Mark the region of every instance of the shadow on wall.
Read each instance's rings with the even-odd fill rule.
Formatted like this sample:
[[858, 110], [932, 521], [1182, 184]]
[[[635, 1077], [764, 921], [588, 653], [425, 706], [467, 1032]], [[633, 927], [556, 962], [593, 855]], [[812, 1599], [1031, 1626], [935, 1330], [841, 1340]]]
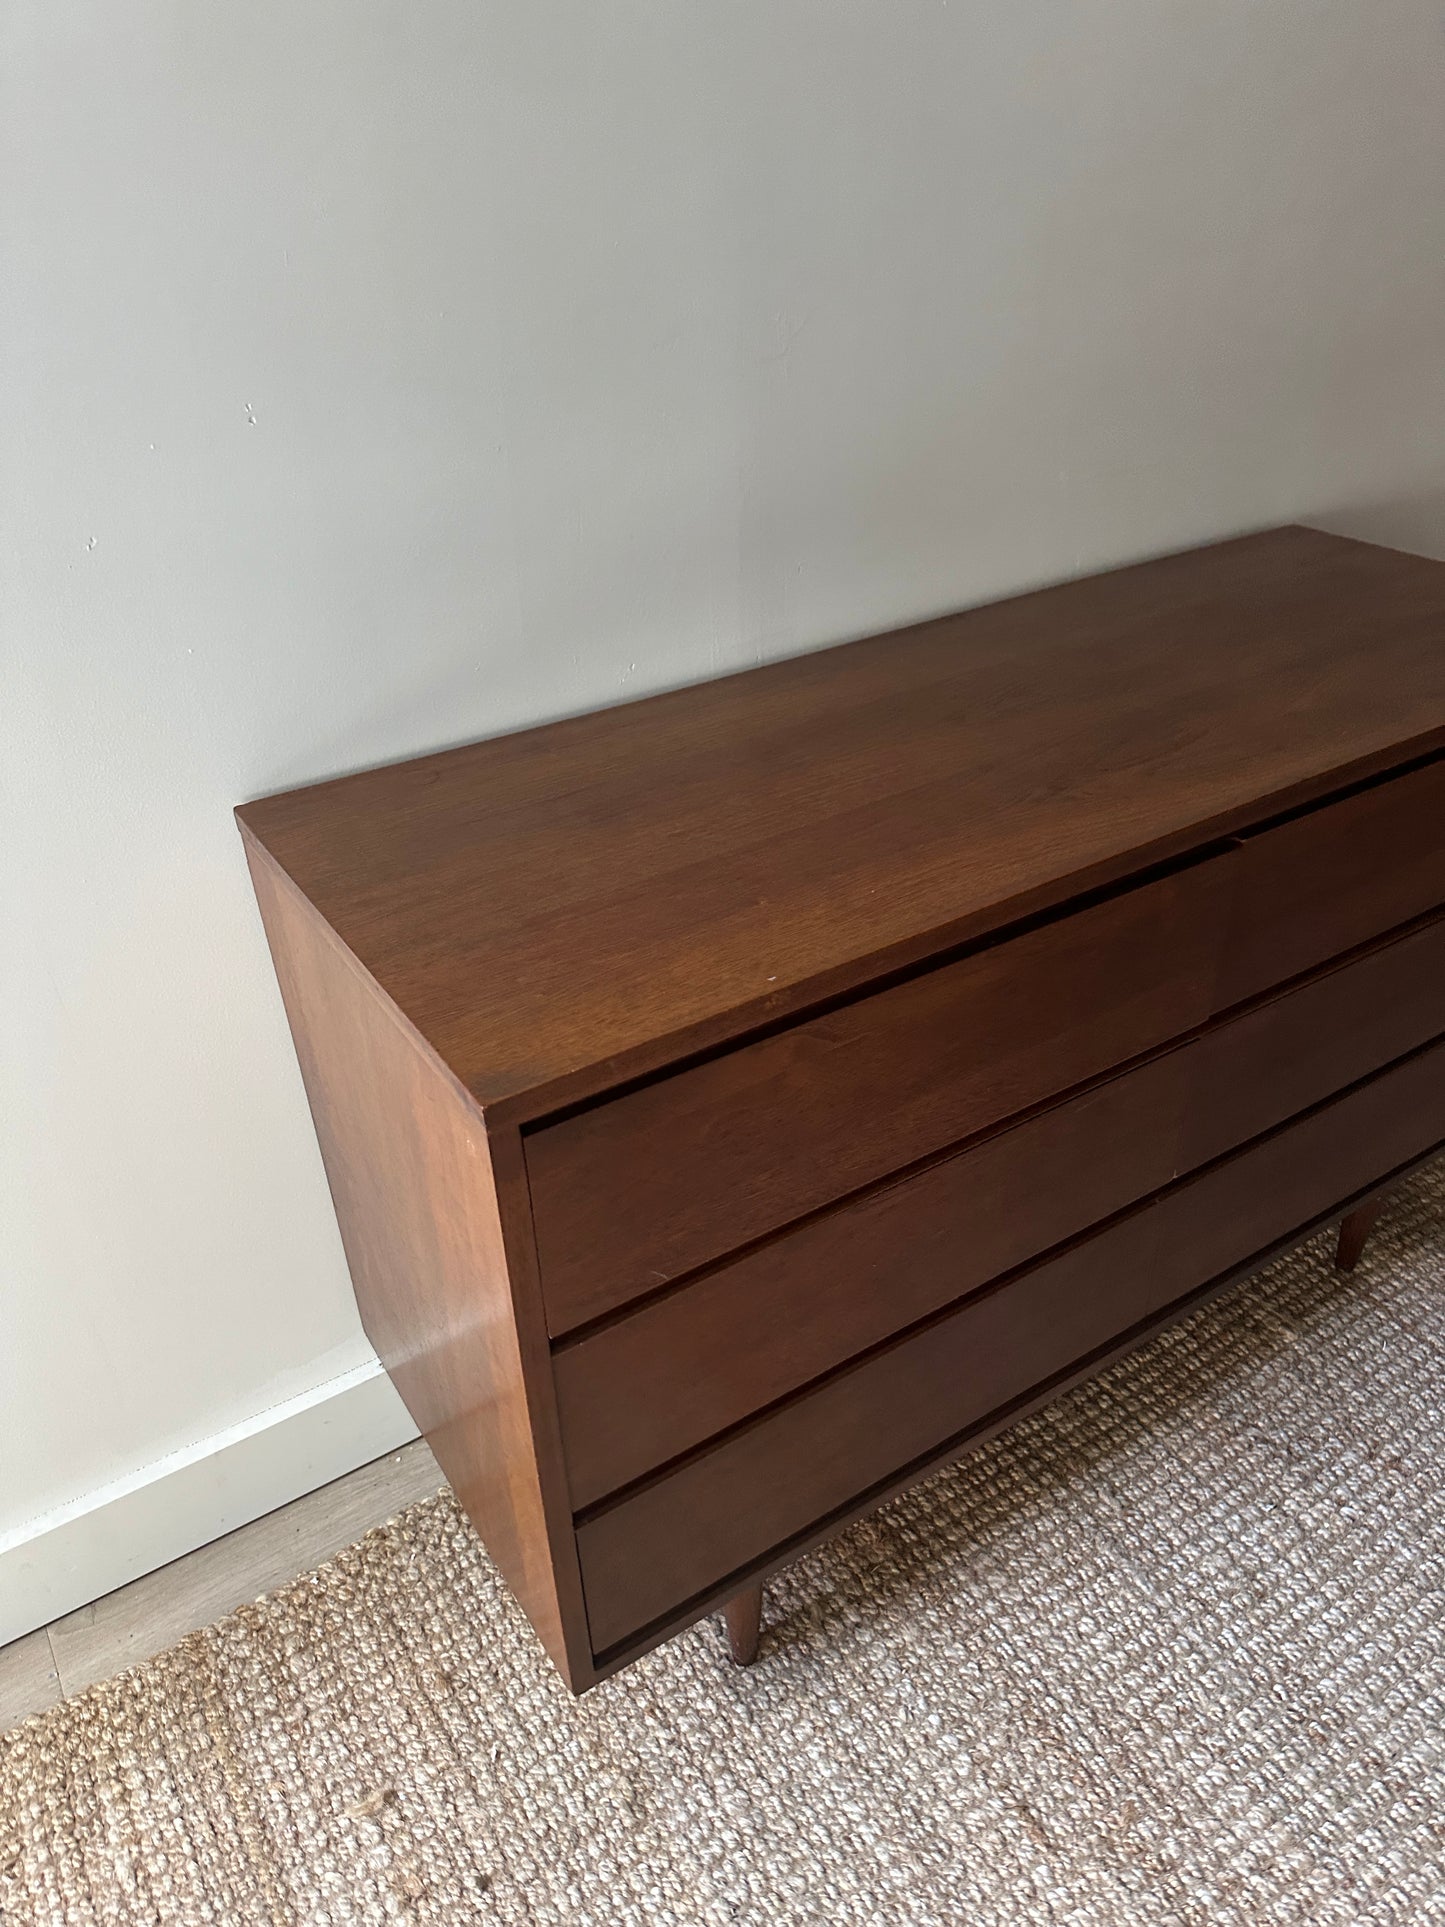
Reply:
[[1328, 509], [1303, 518], [1329, 532], [1378, 543], [1445, 561], [1445, 489], [1438, 488]]

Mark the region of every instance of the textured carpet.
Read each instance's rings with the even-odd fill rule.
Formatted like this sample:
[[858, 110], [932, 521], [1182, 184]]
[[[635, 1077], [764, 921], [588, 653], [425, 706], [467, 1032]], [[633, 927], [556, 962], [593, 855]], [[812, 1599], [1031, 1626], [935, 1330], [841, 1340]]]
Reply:
[[579, 1703], [562, 1689], [447, 1494], [416, 1506], [318, 1571], [0, 1741], [0, 1912], [7, 1925], [485, 1922], [711, 1927], [711, 1923], [1240, 1923], [1445, 1923], [1445, 1169], [1438, 1164], [1397, 1195], [1353, 1279], [1336, 1279], [1322, 1238], [1214, 1304], [1121, 1366], [818, 1553], [772, 1586], [762, 1663], [749, 1673], [728, 1666], [718, 1622], [704, 1624]]

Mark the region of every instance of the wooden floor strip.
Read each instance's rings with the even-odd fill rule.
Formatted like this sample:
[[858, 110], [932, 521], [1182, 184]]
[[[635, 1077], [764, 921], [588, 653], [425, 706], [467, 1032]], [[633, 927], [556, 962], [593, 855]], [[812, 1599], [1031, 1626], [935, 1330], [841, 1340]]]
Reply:
[[0, 1648], [0, 1732], [58, 1703], [62, 1694], [47, 1630], [42, 1628]]
[[438, 1490], [445, 1482], [427, 1446], [419, 1440], [336, 1481], [0, 1649], [0, 1731], [78, 1691], [142, 1661], [245, 1602], [318, 1565], [405, 1506]]

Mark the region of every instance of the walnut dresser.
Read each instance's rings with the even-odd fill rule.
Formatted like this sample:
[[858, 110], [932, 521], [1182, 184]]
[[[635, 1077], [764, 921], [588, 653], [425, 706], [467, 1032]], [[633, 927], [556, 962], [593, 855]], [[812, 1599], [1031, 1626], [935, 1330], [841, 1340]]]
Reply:
[[564, 1677], [580, 1692], [708, 1611], [725, 1607], [737, 1656], [755, 1649], [761, 1581], [771, 1569], [1084, 1377], [1306, 1232], [1343, 1219], [1341, 1261], [1353, 1261], [1382, 1187], [1445, 1143], [1445, 565], [1300, 528], [1284, 528], [1142, 564], [672, 693], [246, 804], [238, 813], [367, 1331], [505, 1577]]

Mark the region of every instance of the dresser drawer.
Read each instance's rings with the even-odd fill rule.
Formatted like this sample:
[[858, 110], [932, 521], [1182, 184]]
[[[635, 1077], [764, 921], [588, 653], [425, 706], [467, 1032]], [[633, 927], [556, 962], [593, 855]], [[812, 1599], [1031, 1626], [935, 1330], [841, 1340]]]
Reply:
[[1136, 1212], [866, 1359], [578, 1525], [577, 1540], [594, 1651], [608, 1650], [930, 1456], [1005, 1406], [1080, 1362], [1206, 1281], [1238, 1266], [1445, 1139], [1445, 1047], [1434, 1046], [1226, 1161], [1182, 1183]]
[[1445, 1032], [1445, 920], [1438, 920], [1239, 1015], [1141, 1065], [915, 1174], [826, 1213], [558, 1350], [554, 1370], [573, 1507], [580, 1510], [1007, 1270], [1065, 1240]]
[[769, 1231], [1142, 1052], [1200, 1022], [1213, 1007], [1232, 853], [1181, 870], [531, 1133], [525, 1149], [549, 1331], [557, 1336]]
[[1235, 869], [1235, 904], [1220, 982], [1220, 1007], [1244, 999], [1445, 903], [1445, 758], [1243, 839]]

